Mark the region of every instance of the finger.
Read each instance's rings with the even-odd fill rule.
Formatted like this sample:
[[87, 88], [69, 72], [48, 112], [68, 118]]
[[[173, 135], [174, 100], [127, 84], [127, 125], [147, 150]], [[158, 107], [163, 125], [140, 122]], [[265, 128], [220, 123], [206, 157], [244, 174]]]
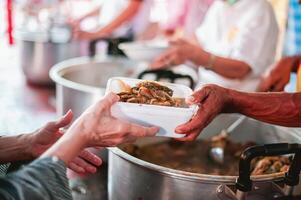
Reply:
[[85, 173], [85, 169], [84, 168], [79, 166], [72, 161], [68, 164], [68, 168], [72, 170], [77, 173]]
[[156, 59], [155, 60], [150, 66], [152, 69], [157, 69], [164, 68], [168, 66], [169, 58], [171, 55], [171, 54], [170, 50], [168, 50]]
[[287, 83], [286, 81], [281, 81], [279, 82], [274, 86], [272, 91], [274, 92], [278, 92], [283, 91]]
[[97, 169], [96, 167], [91, 164], [87, 162], [83, 159], [79, 157], [76, 157], [76, 158], [72, 160], [72, 164], [73, 163], [78, 166], [84, 169], [85, 172], [94, 173], [96, 173]]
[[197, 139], [198, 135], [202, 132], [201, 131], [200, 129], [197, 129], [195, 130], [190, 133], [189, 133], [184, 137], [180, 138], [176, 138], [176, 140], [181, 141], [185, 141], [185, 142], [189, 141], [193, 141], [193, 140]]
[[199, 109], [196, 115], [188, 122], [177, 127], [176, 128], [175, 132], [181, 134], [188, 134], [193, 131], [199, 129], [197, 130], [202, 131], [213, 119], [216, 115], [214, 112], [211, 112], [212, 109], [210, 107], [209, 102], [210, 104], [210, 99], [207, 100]]
[[186, 103], [190, 105], [195, 104], [199, 104], [203, 102], [208, 96], [210, 91], [210, 89], [205, 86], [204, 87], [195, 92], [190, 96], [186, 98]]
[[260, 92], [265, 92], [269, 91], [272, 87], [273, 89], [273, 84], [271, 79], [269, 78], [265, 78], [267, 79], [263, 79], [259, 85], [258, 90]]
[[85, 160], [96, 166], [100, 166], [102, 163], [101, 157], [100, 159], [97, 155], [96, 155], [92, 153], [87, 150], [82, 150], [84, 151], [80, 152], [79, 157], [80, 157]]
[[48, 122], [44, 128], [48, 130], [47, 131], [51, 132], [55, 132], [59, 130], [59, 129], [68, 125], [71, 123], [73, 117], [73, 113], [70, 109], [66, 114], [56, 121], [50, 122]]
[[119, 96], [111, 92], [108, 94], [102, 99], [95, 104], [96, 108], [97, 111], [101, 113], [105, 110], [103, 109], [107, 109], [109, 110], [113, 104], [114, 104], [120, 100]]

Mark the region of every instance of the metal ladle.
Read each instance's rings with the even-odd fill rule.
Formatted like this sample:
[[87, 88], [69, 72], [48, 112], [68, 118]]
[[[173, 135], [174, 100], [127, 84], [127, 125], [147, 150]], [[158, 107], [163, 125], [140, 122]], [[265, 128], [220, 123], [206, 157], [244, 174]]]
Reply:
[[[224, 156], [225, 158], [224, 152], [225, 146], [215, 146], [217, 147], [212, 147], [209, 151], [209, 156], [215, 163], [220, 164], [224, 164]], [[227, 129], [222, 130], [221, 134], [225, 135], [222, 137], [229, 137], [229, 133], [230, 135], [243, 121], [248, 117], [244, 116], [240, 116], [237, 120], [232, 123]]]

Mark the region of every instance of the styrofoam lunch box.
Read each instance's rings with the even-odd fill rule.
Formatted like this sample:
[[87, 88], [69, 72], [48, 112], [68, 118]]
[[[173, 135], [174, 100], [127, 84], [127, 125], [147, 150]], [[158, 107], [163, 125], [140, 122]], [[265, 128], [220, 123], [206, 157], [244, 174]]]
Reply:
[[[156, 136], [162, 136], [167, 137], [180, 138], [185, 135], [177, 134], [175, 132], [175, 128], [179, 125], [189, 121], [196, 111], [198, 106], [191, 106], [188, 108], [183, 108], [163, 106], [142, 104], [130, 103], [122, 102], [118, 102], [112, 106], [111, 111], [112, 116], [124, 120], [146, 126], [153, 126], [160, 127], [160, 130]], [[117, 93], [122, 92], [120, 86], [119, 79], [132, 87], [138, 83], [145, 80], [120, 77], [114, 77], [110, 79], [109, 78], [106, 89], [106, 93], [112, 92]], [[185, 98], [192, 94], [192, 90], [188, 87], [183, 85], [161, 82], [159, 83], [163, 85], [168, 87], [173, 90], [173, 97], [181, 98]]]

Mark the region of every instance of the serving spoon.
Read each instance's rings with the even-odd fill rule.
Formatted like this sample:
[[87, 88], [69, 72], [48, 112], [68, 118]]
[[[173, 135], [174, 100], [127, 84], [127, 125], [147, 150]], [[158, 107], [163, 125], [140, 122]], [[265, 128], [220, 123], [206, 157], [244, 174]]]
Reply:
[[[224, 164], [224, 160], [225, 154], [224, 156], [225, 145], [227, 144], [221, 144], [223, 145], [211, 147], [209, 151], [209, 156], [212, 160], [213, 161], [218, 164]], [[228, 128], [221, 131], [220, 135], [221, 135], [226, 138], [229, 137], [232, 132], [248, 117], [244, 116], [240, 116], [237, 120], [232, 123]]]

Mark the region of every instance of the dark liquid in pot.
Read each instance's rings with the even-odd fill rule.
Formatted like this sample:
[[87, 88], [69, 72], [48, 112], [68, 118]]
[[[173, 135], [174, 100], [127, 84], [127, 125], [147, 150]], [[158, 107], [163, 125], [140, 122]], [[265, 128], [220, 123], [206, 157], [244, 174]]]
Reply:
[[[203, 174], [218, 175], [238, 175], [238, 167], [239, 157], [242, 151], [246, 148], [253, 145], [255, 143], [248, 143], [244, 144], [236, 143], [228, 143], [225, 149], [225, 163], [222, 165], [216, 163], [209, 158], [208, 153], [211, 146], [211, 141], [199, 140], [198, 141], [188, 142], [181, 142], [171, 141], [148, 145], [141, 147], [136, 146], [131, 144], [129, 145], [125, 145], [121, 147], [124, 151], [136, 157], [145, 161], [166, 167], [179, 170], [190, 172]], [[287, 162], [289, 162], [287, 158], [279, 157], [271, 157], [266, 159], [265, 157], [264, 164], [271, 158], [277, 160], [282, 164], [279, 169], [274, 169], [269, 166], [266, 170], [261, 170], [260, 174], [265, 174], [279, 172], [281, 167]], [[264, 158], [254, 160], [252, 169], [254, 169], [256, 164]], [[268, 165], [260, 165], [259, 170], [263, 167]], [[284, 159], [283, 163], [279, 161]], [[270, 164], [273, 165], [272, 161]]]

